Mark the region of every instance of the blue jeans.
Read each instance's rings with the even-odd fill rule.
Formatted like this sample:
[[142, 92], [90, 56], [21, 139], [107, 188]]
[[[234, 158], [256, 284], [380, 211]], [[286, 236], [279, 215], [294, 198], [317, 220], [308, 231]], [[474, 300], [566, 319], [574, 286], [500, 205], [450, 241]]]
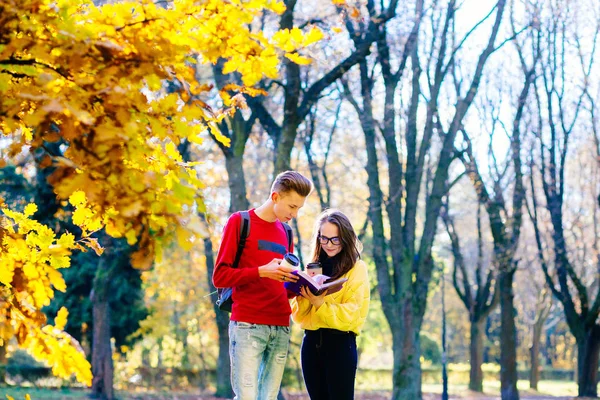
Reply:
[[231, 381], [235, 400], [276, 400], [282, 380], [290, 342], [290, 328], [285, 326], [277, 326], [254, 324], [236, 321], [230, 321], [229, 328], [229, 346], [231, 366]]

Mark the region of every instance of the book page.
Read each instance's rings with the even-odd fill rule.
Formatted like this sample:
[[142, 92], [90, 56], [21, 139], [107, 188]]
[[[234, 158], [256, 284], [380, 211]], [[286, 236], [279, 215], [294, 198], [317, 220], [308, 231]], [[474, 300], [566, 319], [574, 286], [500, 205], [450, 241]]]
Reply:
[[312, 280], [319, 286], [317, 287], [321, 287], [324, 284], [326, 280], [330, 278], [329, 276], [321, 274], [319, 274], [314, 276], [313, 275]]
[[295, 282], [285, 282], [283, 287], [299, 295], [301, 294], [301, 287], [305, 286], [315, 295], [319, 295], [323, 293], [323, 291], [327, 290], [327, 295], [332, 294], [342, 289], [343, 285], [348, 279], [346, 278], [340, 278], [332, 282], [325, 283], [326, 280], [331, 278], [329, 276], [321, 274], [315, 275], [313, 278], [304, 271], [296, 270], [292, 272], [299, 276], [299, 280]]
[[321, 291], [323, 290], [327, 290], [327, 295], [333, 294], [333, 293], [337, 292], [342, 289], [343, 285], [348, 279], [346, 278], [340, 278], [336, 280], [331, 282], [325, 283], [321, 286]]

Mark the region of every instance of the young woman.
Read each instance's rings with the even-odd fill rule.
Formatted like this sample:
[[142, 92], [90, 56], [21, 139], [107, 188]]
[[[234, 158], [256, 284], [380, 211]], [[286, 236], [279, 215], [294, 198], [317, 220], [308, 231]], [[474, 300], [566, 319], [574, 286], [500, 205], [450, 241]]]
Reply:
[[343, 277], [349, 278], [341, 290], [330, 295], [324, 294], [316, 296], [303, 286], [301, 295], [292, 300], [292, 317], [305, 331], [301, 349], [301, 360], [304, 379], [311, 400], [354, 400], [354, 389], [357, 361], [356, 337], [360, 332], [368, 312], [370, 297], [370, 288], [366, 265], [360, 258], [361, 245], [349, 220], [344, 214], [336, 210], [326, 210], [318, 218], [315, 226], [312, 262], [321, 262], [323, 273], [333, 280]]

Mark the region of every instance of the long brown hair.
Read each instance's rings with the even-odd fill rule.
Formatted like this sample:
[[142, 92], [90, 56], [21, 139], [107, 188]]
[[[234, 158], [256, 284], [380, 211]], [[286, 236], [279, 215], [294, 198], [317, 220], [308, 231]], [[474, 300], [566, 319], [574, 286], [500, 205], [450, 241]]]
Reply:
[[338, 227], [338, 237], [340, 238], [342, 247], [339, 254], [339, 262], [334, 265], [333, 273], [330, 280], [334, 280], [339, 278], [352, 269], [356, 262], [360, 257], [360, 253], [362, 249], [362, 245], [358, 238], [350, 221], [341, 211], [334, 209], [329, 209], [322, 212], [317, 219], [314, 230], [313, 239], [314, 248], [313, 246], [312, 262], [319, 262], [319, 257], [323, 251], [322, 247], [319, 241], [319, 237], [321, 232], [321, 227], [326, 221]]

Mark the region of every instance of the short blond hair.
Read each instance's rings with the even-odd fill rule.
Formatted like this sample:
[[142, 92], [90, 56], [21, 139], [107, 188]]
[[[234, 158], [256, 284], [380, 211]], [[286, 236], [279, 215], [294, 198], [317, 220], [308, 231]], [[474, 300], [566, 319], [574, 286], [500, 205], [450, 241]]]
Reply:
[[294, 191], [303, 197], [307, 197], [311, 192], [313, 188], [312, 182], [307, 178], [298, 172], [289, 170], [281, 173], [276, 176], [271, 188], [271, 193], [276, 192], [281, 194], [285, 194], [289, 192]]

